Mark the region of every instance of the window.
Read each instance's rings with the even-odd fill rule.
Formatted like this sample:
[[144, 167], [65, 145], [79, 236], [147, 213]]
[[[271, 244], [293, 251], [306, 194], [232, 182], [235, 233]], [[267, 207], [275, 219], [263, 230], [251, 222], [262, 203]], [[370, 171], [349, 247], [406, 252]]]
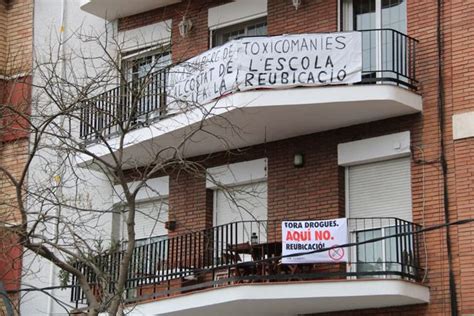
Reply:
[[370, 163], [346, 167], [346, 180], [348, 185], [347, 200], [348, 215], [355, 218], [378, 217], [397, 217], [408, 221], [412, 220], [411, 176], [410, 157], [401, 158]]
[[[357, 262], [356, 267], [357, 272], [367, 273], [388, 271], [389, 272], [409, 272], [413, 273], [414, 266], [412, 261], [414, 257], [414, 243], [412, 235], [408, 235], [401, 237], [394, 237], [375, 242], [366, 243], [361, 245], [356, 248], [356, 258]], [[411, 232], [412, 226], [399, 221], [398, 226], [389, 225], [372, 229], [356, 231], [352, 241], [361, 242], [381, 237], [386, 237], [402, 233]]]
[[146, 116], [150, 113], [156, 111], [158, 115], [165, 112], [165, 93], [164, 93], [167, 74], [159, 71], [171, 64], [171, 54], [168, 47], [165, 48], [141, 50], [137, 52], [127, 54], [123, 57], [122, 68], [126, 83], [121, 87], [125, 90], [121, 93], [128, 98], [128, 105], [132, 104], [137, 106], [136, 117]]
[[[258, 243], [266, 242], [267, 238], [267, 182], [261, 182], [250, 184], [233, 186], [225, 189], [216, 189], [214, 192], [214, 206], [213, 221], [214, 227], [231, 223], [237, 223], [232, 227], [236, 230], [234, 234], [225, 237], [221, 236], [222, 230], [215, 230], [215, 240], [220, 240], [226, 244], [240, 244], [252, 241], [252, 236], [257, 239]], [[243, 254], [240, 258], [244, 261], [250, 261], [252, 256]]]
[[137, 52], [129, 53], [123, 56], [123, 60], [122, 65], [124, 72], [123, 72], [128, 82], [140, 79], [145, 77], [171, 64], [171, 54], [168, 48], [162, 48], [158, 49], [153, 49], [141, 50]]
[[[372, 163], [350, 166], [346, 168], [346, 193], [347, 213], [348, 217], [360, 219], [355, 221], [351, 229], [352, 233], [351, 242], [362, 242], [376, 238], [393, 235], [397, 233], [411, 231], [413, 228], [409, 222], [412, 218], [411, 177], [410, 157], [406, 157]], [[360, 245], [352, 249], [353, 262], [356, 262], [354, 270], [365, 274], [376, 273], [379, 278], [381, 272], [405, 272], [412, 268], [411, 261], [414, 249], [412, 236], [408, 235], [401, 237], [395, 237]]]
[[[157, 201], [141, 203], [137, 204], [135, 218], [135, 232], [136, 246], [139, 246], [156, 242], [163, 239], [167, 234], [167, 230], [165, 227], [165, 223], [168, 219], [168, 203], [167, 199], [157, 200]], [[123, 217], [119, 214], [115, 213], [112, 233], [115, 240], [126, 240], [127, 236], [126, 229], [126, 216], [129, 216], [127, 211]]]
[[[267, 240], [267, 158], [257, 159], [213, 167], [207, 169], [206, 188], [213, 191], [213, 227], [214, 235], [213, 239], [215, 243], [216, 251], [214, 254], [216, 260], [219, 260], [224, 250], [229, 250], [229, 246], [253, 242], [260, 243], [265, 243]], [[251, 259], [251, 256], [244, 255], [239, 258], [246, 261]]]
[[226, 27], [212, 31], [212, 47], [216, 47], [221, 45], [236, 38], [248, 36], [260, 36], [267, 35], [267, 25], [266, 18], [259, 19], [250, 21]]
[[386, 28], [394, 29], [402, 33], [406, 33], [407, 29], [406, 6], [406, 0], [342, 0], [342, 29], [346, 31], [375, 29]]
[[[403, 34], [407, 34], [407, 25], [406, 0], [342, 0], [341, 4], [342, 12], [342, 30], [347, 31], [385, 29], [392, 29]], [[363, 51], [362, 53], [364, 78], [387, 77], [395, 78], [397, 73], [404, 73], [406, 70], [406, 51], [408, 48], [403, 35], [393, 33], [392, 31], [380, 31], [362, 32], [362, 41]]]

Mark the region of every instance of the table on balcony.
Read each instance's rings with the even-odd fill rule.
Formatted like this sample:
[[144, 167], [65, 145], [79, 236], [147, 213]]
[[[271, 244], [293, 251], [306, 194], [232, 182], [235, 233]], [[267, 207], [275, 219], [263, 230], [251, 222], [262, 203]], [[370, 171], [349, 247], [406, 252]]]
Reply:
[[[261, 275], [271, 275], [279, 271], [279, 259], [272, 260], [271, 258], [279, 258], [282, 250], [282, 242], [273, 242], [251, 243], [247, 242], [228, 246], [228, 252], [235, 262], [237, 262], [236, 269], [236, 275], [239, 276], [252, 274]], [[251, 261], [242, 260], [242, 255], [251, 255]]]

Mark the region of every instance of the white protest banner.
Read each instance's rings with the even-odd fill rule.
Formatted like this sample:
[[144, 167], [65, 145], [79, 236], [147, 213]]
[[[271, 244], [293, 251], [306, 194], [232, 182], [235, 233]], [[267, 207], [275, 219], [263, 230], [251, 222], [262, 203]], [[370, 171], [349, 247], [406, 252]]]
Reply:
[[272, 88], [286, 88], [294, 86], [309, 86], [353, 83], [361, 81], [362, 61], [362, 55], [361, 36], [360, 32], [349, 32], [351, 33], [306, 34], [288, 35], [268, 37], [244, 38], [240, 40], [238, 55], [239, 59], [235, 62], [239, 71], [238, 80], [238, 86], [240, 90], [254, 89], [259, 87]]
[[[287, 264], [320, 263], [330, 263], [347, 262], [348, 255], [347, 254], [348, 248], [338, 247], [327, 251], [304, 254], [310, 252], [348, 243], [347, 220], [345, 217], [340, 219], [305, 221], [282, 221], [282, 263]], [[303, 254], [297, 256], [285, 257], [293, 254]]]
[[305, 34], [259, 37], [250, 37], [231, 41], [219, 47], [210, 50], [170, 69], [170, 73], [167, 86], [169, 104], [178, 101], [196, 104], [204, 104], [231, 92], [262, 88], [287, 88], [299, 86], [331, 85], [353, 83], [361, 81], [362, 61], [362, 48], [360, 32], [343, 32], [341, 33], [313, 34]]
[[232, 41], [210, 50], [178, 65], [171, 68], [167, 85], [168, 104], [173, 104], [174, 101], [178, 101], [191, 103], [195, 105], [204, 104], [212, 100], [221, 96], [237, 90], [237, 70], [234, 66], [236, 56], [237, 46], [241, 43], [238, 41]]

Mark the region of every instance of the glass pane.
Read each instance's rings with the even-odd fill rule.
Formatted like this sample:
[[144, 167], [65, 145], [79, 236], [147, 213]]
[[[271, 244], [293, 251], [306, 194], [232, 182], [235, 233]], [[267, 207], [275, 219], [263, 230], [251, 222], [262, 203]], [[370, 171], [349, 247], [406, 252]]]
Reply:
[[[406, 38], [401, 34], [390, 32], [384, 32], [382, 40], [382, 53], [383, 57], [382, 62], [383, 69], [388, 72], [383, 74], [386, 77], [390, 76], [395, 78], [398, 74], [398, 80], [404, 80], [407, 74], [406, 65], [407, 45]], [[388, 29], [393, 29], [406, 35], [407, 30], [406, 9], [406, 0], [382, 0], [382, 27]]]
[[[407, 235], [405, 236], [395, 237], [386, 239], [385, 242], [386, 270], [389, 271], [411, 273], [413, 273], [414, 260], [413, 245], [413, 235]], [[411, 231], [411, 227], [408, 225], [400, 225], [397, 227], [393, 227], [385, 228], [384, 231], [385, 236], [388, 236], [402, 233], [406, 233]]]
[[355, 30], [374, 29], [376, 26], [376, 17], [375, 0], [353, 0], [353, 29]]
[[141, 78], [145, 77], [150, 70], [152, 66], [152, 62], [153, 60], [152, 56], [147, 56], [139, 59], [135, 61], [135, 64], [133, 68], [133, 78]]
[[219, 45], [223, 44], [238, 37], [245, 35], [245, 29], [238, 29], [240, 30], [235, 30], [227, 33], [223, 33], [221, 42], [222, 41]]
[[[353, 14], [352, 18], [353, 22], [353, 30], [362, 30], [375, 29], [376, 25], [376, 11], [375, 0], [353, 0]], [[365, 77], [374, 75], [368, 72], [376, 70], [376, 36], [375, 32], [362, 32], [362, 45], [363, 49], [362, 54], [362, 62], [364, 74]]]
[[165, 53], [158, 54], [154, 56], [155, 58], [154, 64], [153, 67], [153, 72], [161, 69], [171, 64], [171, 55], [169, 52], [165, 52]]
[[267, 35], [267, 26], [266, 22], [264, 22], [251, 26], [249, 26], [247, 30], [247, 35], [250, 36], [260, 36]]
[[[383, 253], [383, 245], [381, 241], [378, 241], [357, 246], [357, 272], [370, 272], [383, 271], [384, 258]], [[357, 242], [363, 242], [372, 239], [376, 238], [381, 237], [382, 233], [381, 228], [372, 230], [357, 232]]]
[[402, 33], [406, 34], [407, 29], [406, 10], [406, 0], [382, 0], [382, 28], [390, 28], [398, 31]]
[[259, 19], [243, 23], [220, 29], [213, 31], [213, 47], [219, 46], [227, 42], [236, 38], [247, 36], [260, 36], [267, 35], [267, 23], [265, 19]]

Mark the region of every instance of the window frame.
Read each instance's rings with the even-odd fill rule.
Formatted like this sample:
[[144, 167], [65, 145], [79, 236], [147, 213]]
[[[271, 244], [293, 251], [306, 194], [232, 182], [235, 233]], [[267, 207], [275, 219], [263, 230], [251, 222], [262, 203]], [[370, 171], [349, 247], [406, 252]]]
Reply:
[[134, 71], [130, 72], [130, 69], [136, 67], [139, 60], [150, 57], [156, 59], [157, 55], [160, 58], [167, 55], [169, 56], [169, 63], [168, 63], [162, 67], [155, 67], [155, 65], [151, 68], [157, 68], [153, 71], [147, 73], [147, 75], [164, 68], [172, 64], [172, 58], [171, 43], [168, 43], [161, 45], [148, 46], [148, 47], [122, 53], [121, 56], [120, 65], [123, 78], [120, 80], [126, 79], [126, 82], [131, 82], [139, 78], [134, 76], [136, 72]]
[[[350, 183], [349, 179], [350, 175], [350, 168], [359, 165], [367, 165], [381, 162], [407, 158], [411, 156], [400, 157], [382, 159], [372, 162], [355, 163], [344, 167], [345, 213], [346, 218], [351, 218], [350, 201], [349, 202], [350, 194]], [[354, 245], [349, 248], [349, 262], [355, 264], [348, 264], [346, 270], [350, 273], [354, 273], [356, 275], [347, 277], [349, 279], [359, 279], [374, 278], [378, 279], [393, 278], [393, 276], [377, 276], [373, 277], [367, 276], [358, 276], [359, 268], [359, 264], [358, 260], [359, 250], [358, 246]], [[383, 224], [379, 226], [376, 225], [372, 227], [363, 228], [358, 230], [350, 231], [349, 234], [350, 243], [357, 243], [359, 234], [370, 232], [380, 231], [382, 237], [389, 236], [390, 234], [389, 230], [395, 227], [395, 226], [388, 224]], [[387, 253], [386, 244], [391, 238], [380, 241], [381, 245], [381, 257], [383, 258], [381, 271], [389, 271], [386, 266], [390, 263], [386, 259], [390, 257], [390, 253]], [[412, 176], [410, 172], [410, 184], [411, 186]], [[413, 247], [414, 241], [412, 238], [411, 242]], [[413, 204], [411, 207], [411, 212], [413, 212]], [[413, 188], [410, 189], [413, 193]]]
[[[354, 31], [367, 30], [367, 28], [355, 29], [354, 24], [354, 0], [338, 0], [338, 7], [339, 12], [338, 17], [338, 28], [340, 31], [349, 32]], [[380, 70], [374, 73], [364, 75], [370, 78], [373, 77], [379, 78], [390, 74], [388, 73], [379, 72], [384, 68], [384, 61], [387, 57], [384, 58], [383, 53], [386, 44], [383, 38], [382, 32], [378, 32], [373, 35], [374, 46], [373, 53], [374, 60], [369, 63], [372, 67], [368, 67]], [[382, 5], [382, 0], [373, 0], [375, 7], [375, 23], [374, 27], [369, 29], [379, 30], [384, 29], [393, 29], [402, 33], [406, 34], [408, 27], [407, 0], [403, 0], [405, 3], [405, 9], [404, 16], [405, 26], [401, 30], [395, 27], [383, 27], [383, 21], [384, 9]], [[370, 41], [372, 42], [372, 37]]]
[[[340, 31], [357, 31], [354, 29], [353, 12], [354, 8], [353, 4], [354, 0], [338, 0], [338, 8], [339, 12], [338, 16], [339, 20], [338, 27]], [[382, 0], [375, 0], [375, 24], [374, 28], [379, 29], [383, 28], [383, 13]], [[405, 10], [405, 22], [408, 23], [408, 16]], [[401, 32], [407, 32], [403, 30], [403, 31], [397, 30]], [[408, 0], [404, 0], [406, 4], [407, 1]], [[407, 26], [404, 28], [407, 29]]]
[[266, 36], [268, 33], [268, 29], [267, 16], [265, 16], [249, 20], [237, 22], [237, 23], [216, 28], [210, 30], [210, 41], [209, 39], [210, 48], [218, 47], [230, 41], [231, 40], [217, 44], [218, 40], [217, 41], [218, 36], [223, 36], [227, 33], [242, 30], [244, 31], [244, 34], [237, 36], [237, 38], [245, 37], [249, 36], [248, 33], [250, 27], [253, 27], [258, 25], [264, 23], [266, 28], [266, 34], [256, 36]]
[[[127, 205], [122, 203], [114, 207], [115, 211], [112, 217], [111, 238], [114, 242], [123, 243], [127, 243], [126, 222], [127, 218], [126, 212], [128, 214]], [[160, 210], [159, 217], [161, 217], [163, 210], [166, 215], [166, 221], [162, 223], [166, 226], [166, 223], [169, 219], [169, 199], [167, 196], [154, 199], [139, 201], [136, 202], [136, 208], [135, 219], [138, 212], [143, 213], [142, 209], [146, 209], [147, 204], [158, 204]], [[142, 242], [148, 239], [152, 243], [159, 240], [166, 239], [168, 238], [159, 238], [165, 236], [169, 236], [168, 232], [166, 235], [155, 235], [147, 237], [135, 239], [136, 243], [138, 241]], [[135, 226], [135, 232], [137, 231], [137, 227]], [[166, 205], [165, 209], [162, 205]], [[148, 244], [145, 242], [141, 244]], [[159, 222], [158, 217], [156, 220]]]

